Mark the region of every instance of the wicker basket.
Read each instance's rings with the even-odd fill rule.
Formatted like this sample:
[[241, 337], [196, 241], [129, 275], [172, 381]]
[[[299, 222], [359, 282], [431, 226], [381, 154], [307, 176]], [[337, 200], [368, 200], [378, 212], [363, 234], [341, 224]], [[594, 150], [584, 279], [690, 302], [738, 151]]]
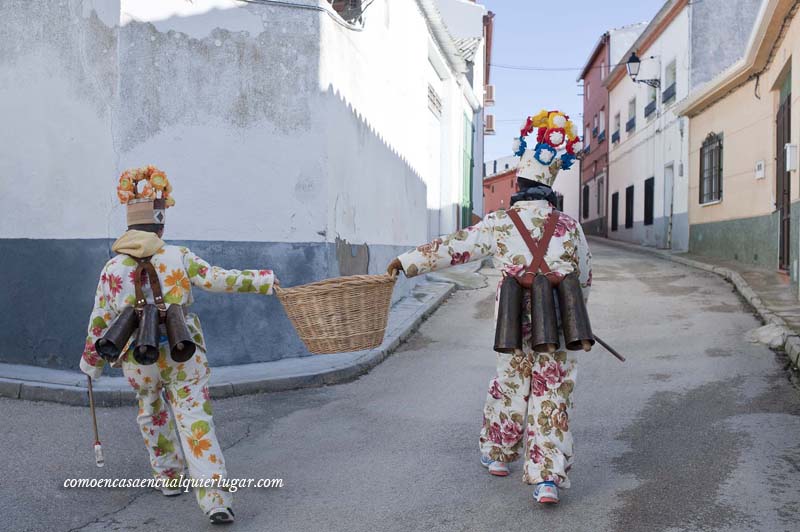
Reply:
[[335, 278], [290, 288], [276, 287], [276, 293], [298, 334], [310, 352], [316, 354], [340, 353], [374, 348], [382, 343], [387, 324], [392, 293], [396, 278], [383, 273], [383, 275], [360, 275]]

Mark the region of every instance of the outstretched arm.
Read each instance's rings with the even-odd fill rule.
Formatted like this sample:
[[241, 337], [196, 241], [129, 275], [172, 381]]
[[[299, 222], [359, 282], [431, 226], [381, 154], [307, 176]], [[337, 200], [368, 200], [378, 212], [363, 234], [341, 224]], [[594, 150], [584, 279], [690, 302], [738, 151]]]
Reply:
[[[399, 256], [397, 260], [408, 278], [414, 276], [481, 259], [494, 254], [496, 247], [492, 225], [488, 217], [477, 224], [442, 238], [438, 238], [431, 242]], [[393, 265], [398, 265], [393, 260]]]
[[104, 268], [97, 286], [93, 310], [90, 316], [88, 331], [82, 356], [80, 362], [80, 370], [93, 379], [99, 379], [106, 361], [99, 356], [95, 348], [95, 342], [104, 335], [106, 331], [118, 314], [113, 305], [113, 300], [108, 294], [106, 290], [109, 281], [107, 272]]
[[264, 269], [259, 270], [247, 269], [243, 270], [231, 269], [225, 269], [211, 265], [188, 249], [184, 255], [184, 264], [192, 284], [207, 291], [216, 292], [258, 293], [267, 295], [272, 294], [276, 279], [272, 270]]

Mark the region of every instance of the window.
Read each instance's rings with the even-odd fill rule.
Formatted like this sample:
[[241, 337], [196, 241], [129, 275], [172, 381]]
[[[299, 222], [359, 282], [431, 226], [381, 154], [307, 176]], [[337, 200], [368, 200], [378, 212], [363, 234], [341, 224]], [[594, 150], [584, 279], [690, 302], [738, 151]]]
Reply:
[[606, 72], [605, 63], [604, 61], [600, 63], [600, 76], [601, 80], [604, 80], [606, 76]]
[[590, 91], [590, 83], [587, 81], [585, 81], [585, 92], [586, 98], [587, 100], [591, 98]]
[[633, 226], [634, 197], [634, 186], [632, 185], [626, 188], [626, 194], [625, 217], [625, 228], [632, 228]]
[[602, 215], [604, 212], [604, 178], [600, 177], [597, 181], [597, 211], [598, 215]]
[[676, 94], [676, 60], [672, 60], [665, 68], [664, 79], [664, 91], [662, 95], [662, 100], [663, 104], [666, 104], [674, 99]]
[[599, 132], [601, 133], [605, 132], [606, 127], [605, 126], [605, 111], [604, 109], [600, 111], [598, 124]]
[[648, 102], [645, 108], [644, 113], [646, 118], [654, 114], [657, 104], [657, 89], [654, 87], [648, 87]]
[[589, 218], [589, 194], [590, 190], [588, 185], [584, 185], [582, 191], [583, 196], [582, 199], [582, 215], [584, 220]]
[[629, 101], [628, 108], [628, 120], [626, 123], [626, 132], [629, 132], [635, 129], [636, 125], [636, 98], [634, 98]]
[[701, 204], [718, 201], [722, 200], [723, 153], [723, 135], [711, 133], [706, 138], [702, 145], [700, 155], [700, 173], [699, 200]]
[[619, 142], [620, 138], [621, 124], [621, 118], [620, 113], [616, 113], [614, 117], [614, 127], [612, 135], [612, 142], [615, 143]]
[[611, 231], [618, 231], [618, 225], [619, 203], [619, 194], [620, 193], [616, 192], [612, 194], [612, 202]]
[[652, 225], [654, 217], [654, 176], [645, 180], [644, 185], [644, 225]]
[[593, 119], [593, 123], [592, 136], [594, 138], [598, 136], [599, 132], [599, 121], [598, 116], [599, 115], [595, 114]]

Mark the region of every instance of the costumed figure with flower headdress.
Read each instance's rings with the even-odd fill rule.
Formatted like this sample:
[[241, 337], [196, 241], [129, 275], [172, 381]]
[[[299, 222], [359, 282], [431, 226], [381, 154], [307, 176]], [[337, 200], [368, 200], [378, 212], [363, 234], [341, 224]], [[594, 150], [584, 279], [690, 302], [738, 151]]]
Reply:
[[[510, 277], [518, 278], [537, 264], [533, 273], [542, 272], [554, 287], [570, 273], [580, 297], [587, 298], [591, 280], [591, 256], [580, 223], [555, 208], [556, 197], [551, 187], [560, 169], [570, 169], [583, 147], [568, 116], [558, 111], [543, 111], [527, 119], [512, 149], [520, 159], [517, 174], [517, 192], [511, 199], [512, 207], [489, 214], [478, 224], [437, 239], [400, 256], [389, 265], [389, 273], [400, 270], [410, 277], [493, 256], [502, 266], [503, 279], [498, 286], [498, 299], [504, 281]], [[524, 456], [523, 481], [534, 486], [534, 499], [542, 503], [558, 503], [558, 488], [569, 488], [568, 472], [573, 461], [573, 441], [569, 420], [577, 368], [572, 352], [556, 349], [563, 341], [544, 351], [537, 351], [531, 341], [531, 292], [527, 291], [521, 301], [521, 348], [497, 353], [497, 376], [490, 381], [479, 441], [482, 465], [493, 475], [506, 476], [509, 472], [508, 464]], [[536, 131], [536, 142], [529, 148], [527, 138]]]
[[167, 245], [162, 239], [166, 209], [174, 205], [171, 185], [165, 173], [152, 166], [123, 171], [117, 189], [120, 202], [127, 206], [127, 230], [111, 247], [117, 254], [103, 266], [97, 288], [80, 369], [92, 379], [99, 379], [106, 362], [121, 369], [138, 397], [138, 424], [149, 454], [153, 473], [165, 495], [180, 495], [178, 484], [186, 468], [190, 478], [218, 482], [213, 486], [194, 488], [197, 502], [214, 524], [233, 521], [232, 495], [220, 481], [226, 478], [225, 461], [215, 432], [208, 386], [210, 371], [200, 319], [188, 311], [193, 300], [192, 286], [213, 292], [271, 294], [276, 280], [272, 271], [265, 269], [235, 270], [212, 266], [185, 247]]

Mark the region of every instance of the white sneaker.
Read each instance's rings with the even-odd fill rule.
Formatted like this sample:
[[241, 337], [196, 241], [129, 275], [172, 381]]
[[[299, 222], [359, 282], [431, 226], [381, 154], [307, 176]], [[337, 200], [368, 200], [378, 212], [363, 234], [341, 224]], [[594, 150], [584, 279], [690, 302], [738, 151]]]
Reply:
[[181, 488], [177, 488], [161, 487], [162, 488], [157, 488], [164, 496], [169, 497], [173, 497], [181, 495], [183, 491]]
[[497, 461], [492, 459], [487, 456], [483, 455], [480, 459], [480, 464], [488, 469], [488, 471], [491, 475], [503, 477], [509, 475], [509, 468], [507, 463]]
[[534, 488], [533, 496], [536, 501], [543, 504], [557, 504], [559, 501], [558, 489], [554, 482], [548, 481], [545, 482], [537, 483]]
[[234, 515], [231, 508], [218, 507], [220, 508], [215, 508], [208, 512], [209, 519], [212, 524], [225, 524], [234, 522]]

